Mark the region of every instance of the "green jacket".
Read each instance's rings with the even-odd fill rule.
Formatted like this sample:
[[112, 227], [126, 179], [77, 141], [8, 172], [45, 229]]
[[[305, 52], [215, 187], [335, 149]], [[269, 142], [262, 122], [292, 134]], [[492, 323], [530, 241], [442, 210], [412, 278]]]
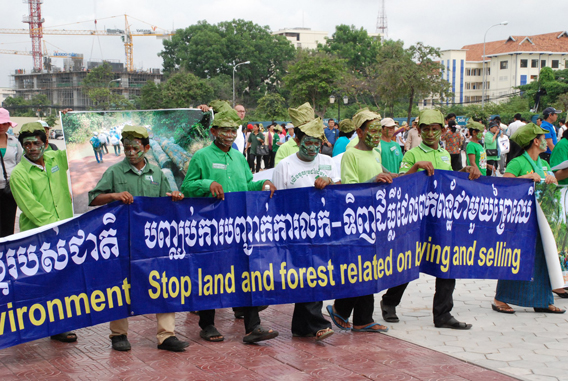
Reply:
[[94, 189], [89, 192], [89, 204], [100, 194], [128, 192], [133, 196], [160, 197], [165, 197], [167, 193], [171, 191], [170, 185], [162, 171], [157, 166], [153, 165], [146, 161], [146, 165], [143, 169], [141, 174], [137, 174], [126, 158], [124, 160], [110, 167], [106, 170]]
[[46, 151], [44, 154], [45, 170], [41, 169], [30, 161], [24, 156], [12, 172], [10, 179], [10, 186], [16, 202], [22, 213], [19, 220], [20, 230], [24, 231], [39, 227], [65, 219], [73, 217], [73, 210], [67, 177], [68, 163], [65, 149], [56, 151]]
[[254, 182], [252, 173], [243, 154], [234, 149], [230, 149], [228, 153], [224, 152], [213, 143], [209, 146], [198, 150], [193, 156], [190, 162], [186, 176], [182, 184], [181, 189], [182, 193], [187, 197], [212, 197], [210, 190], [210, 186], [214, 181], [218, 183], [222, 186], [225, 193], [244, 191], [261, 191], [265, 180], [258, 181]]

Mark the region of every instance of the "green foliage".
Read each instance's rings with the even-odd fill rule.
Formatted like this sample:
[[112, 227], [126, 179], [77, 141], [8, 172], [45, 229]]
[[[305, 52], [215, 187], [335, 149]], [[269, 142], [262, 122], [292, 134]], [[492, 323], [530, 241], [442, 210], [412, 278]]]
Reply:
[[184, 72], [179, 72], [170, 76], [166, 82], [159, 84], [149, 81], [141, 88], [141, 97], [140, 102], [143, 109], [184, 108], [197, 106], [200, 104], [207, 104], [214, 96], [214, 90], [207, 80], [201, 79], [190, 73]]
[[517, 87], [524, 92], [524, 96], [529, 100], [529, 106], [534, 109], [535, 105], [535, 98], [539, 90], [544, 90], [547, 94], [541, 96], [539, 102], [538, 111], [550, 106], [558, 102], [560, 96], [564, 94], [568, 93], [568, 70], [554, 71], [548, 67], [543, 67], [540, 72], [538, 81], [534, 81], [528, 84]]
[[286, 87], [290, 92], [292, 102], [297, 105], [307, 102], [311, 103], [315, 110], [320, 115], [324, 115], [329, 102], [329, 97], [337, 88], [342, 81], [346, 71], [344, 60], [334, 57], [326, 53], [300, 50], [299, 49], [296, 60], [288, 69], [288, 73], [284, 78], [284, 82]]
[[91, 70], [83, 80], [82, 83], [82, 90], [95, 105], [91, 108], [96, 110], [125, 109], [130, 109], [134, 108], [133, 104], [127, 100], [124, 96], [118, 94], [112, 93], [111, 89], [120, 86], [115, 82], [111, 82], [114, 78], [111, 65], [105, 61], [103, 64]]
[[9, 97], [4, 100], [3, 107], [10, 109], [11, 116], [16, 117], [32, 117], [37, 116], [38, 109], [42, 114], [47, 111], [47, 109], [50, 105], [49, 99], [46, 95], [42, 94], [34, 94], [31, 99], [32, 100], [27, 101], [22, 97]]
[[263, 120], [277, 120], [288, 119], [287, 109], [285, 103], [285, 99], [281, 95], [276, 93], [271, 93], [273, 94], [268, 94], [263, 97], [259, 99], [258, 106], [256, 109], [257, 117], [259, 117]]
[[294, 49], [288, 40], [282, 36], [272, 36], [268, 26], [263, 27], [250, 21], [240, 20], [231, 20], [214, 25], [201, 21], [184, 29], [177, 30], [171, 40], [164, 40], [164, 50], [158, 54], [163, 58], [163, 68], [165, 73], [171, 74], [181, 70], [190, 72], [202, 79], [215, 77], [221, 75], [232, 77], [234, 64], [250, 61], [249, 65], [242, 65], [237, 68], [236, 76], [237, 94], [246, 93], [253, 98], [252, 103], [267, 91], [273, 91], [283, 76], [285, 63], [294, 57]]
[[57, 123], [59, 119], [55, 114], [50, 114], [45, 118], [45, 122], [51, 127], [54, 127]]
[[365, 68], [372, 64], [376, 63], [378, 54], [380, 49], [380, 41], [369, 36], [366, 30], [362, 28], [358, 29], [354, 26], [342, 25], [338, 25], [331, 39], [328, 39], [324, 45], [320, 44], [318, 50], [333, 54], [346, 61], [349, 68], [355, 72], [362, 73]]

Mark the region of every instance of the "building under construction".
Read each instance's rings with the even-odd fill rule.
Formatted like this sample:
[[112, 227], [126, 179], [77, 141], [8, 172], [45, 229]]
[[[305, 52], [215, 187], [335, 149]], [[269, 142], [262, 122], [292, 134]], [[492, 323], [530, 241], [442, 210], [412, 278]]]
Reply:
[[[94, 105], [88, 97], [82, 90], [82, 82], [90, 70], [102, 64], [102, 62], [88, 62], [84, 67], [82, 57], [64, 60], [64, 68], [44, 64], [45, 69], [40, 72], [27, 73], [24, 69], [16, 70], [13, 76], [15, 96], [30, 100], [35, 94], [43, 94], [47, 96], [51, 104], [60, 108], [71, 108], [78, 111], [91, 109]], [[121, 95], [130, 100], [140, 96], [141, 88], [149, 81], [160, 83], [163, 77], [159, 69], [151, 69], [144, 71], [126, 71], [123, 64], [118, 62], [107, 62], [112, 66], [113, 76], [113, 81], [107, 84], [113, 93]]]

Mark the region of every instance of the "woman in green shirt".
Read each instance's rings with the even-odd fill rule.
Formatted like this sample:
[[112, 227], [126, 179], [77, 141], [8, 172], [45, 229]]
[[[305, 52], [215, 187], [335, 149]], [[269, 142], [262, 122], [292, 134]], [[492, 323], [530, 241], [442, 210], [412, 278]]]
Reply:
[[[493, 311], [511, 314], [516, 312], [508, 303], [525, 307], [533, 307], [535, 312], [556, 313], [565, 313], [565, 310], [559, 308], [554, 305], [553, 291], [563, 298], [568, 298], [568, 293], [563, 289], [551, 290], [548, 271], [545, 259], [542, 241], [540, 234], [537, 228], [537, 238], [533, 276], [533, 281], [498, 280], [496, 294], [492, 306]], [[510, 178], [527, 178], [539, 182], [543, 181], [548, 184], [557, 182], [547, 162], [540, 158], [539, 154], [546, 151], [547, 145], [544, 136], [547, 131], [532, 123], [519, 128], [510, 139], [523, 148], [520, 154], [507, 165], [506, 172], [503, 177]]]
[[[253, 125], [253, 132], [249, 135], [248, 139], [247, 150], [250, 146], [251, 148], [250, 152], [251, 156], [251, 160], [248, 162], [251, 167], [252, 173], [260, 172], [261, 167], [261, 163], [263, 156], [257, 153], [257, 148], [261, 145], [265, 144], [265, 138], [261, 131], [260, 133], [260, 128], [259, 124]], [[256, 158], [256, 165], [254, 165], [254, 161]]]
[[[550, 158], [550, 164], [552, 168], [568, 160], [568, 129], [563, 132], [562, 138], [555, 146]], [[568, 168], [564, 169], [553, 172], [560, 185], [568, 185]]]
[[478, 168], [482, 175], [487, 175], [487, 165], [486, 152], [483, 146], [478, 142], [483, 138], [483, 134], [485, 130], [485, 126], [481, 123], [470, 120], [466, 127], [469, 129], [470, 137], [470, 141], [466, 147], [467, 161], [467, 165], [474, 166]]
[[[498, 138], [501, 132], [498, 123], [491, 124], [488, 132], [486, 132], [484, 138], [485, 150], [487, 157], [487, 166], [488, 164], [487, 176], [491, 176], [493, 171], [498, 169], [498, 165], [500, 158], [498, 144]], [[495, 155], [492, 153], [496, 153], [498, 155]], [[490, 152], [492, 155], [489, 155]]]

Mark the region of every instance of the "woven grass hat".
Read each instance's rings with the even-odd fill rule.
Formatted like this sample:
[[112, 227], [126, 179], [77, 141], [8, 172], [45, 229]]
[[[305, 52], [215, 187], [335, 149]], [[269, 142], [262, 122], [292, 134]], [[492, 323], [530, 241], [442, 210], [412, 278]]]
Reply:
[[326, 140], [324, 132], [324, 124], [322, 119], [318, 117], [315, 117], [315, 113], [310, 104], [307, 102], [296, 108], [289, 108], [288, 112], [294, 126], [298, 128], [308, 136], [320, 139], [324, 141]]
[[359, 110], [352, 119], [355, 126], [355, 128], [359, 128], [366, 122], [370, 120], [374, 120], [376, 119], [381, 120], [382, 118], [380, 114], [371, 111], [367, 108], [362, 108], [364, 109]]

